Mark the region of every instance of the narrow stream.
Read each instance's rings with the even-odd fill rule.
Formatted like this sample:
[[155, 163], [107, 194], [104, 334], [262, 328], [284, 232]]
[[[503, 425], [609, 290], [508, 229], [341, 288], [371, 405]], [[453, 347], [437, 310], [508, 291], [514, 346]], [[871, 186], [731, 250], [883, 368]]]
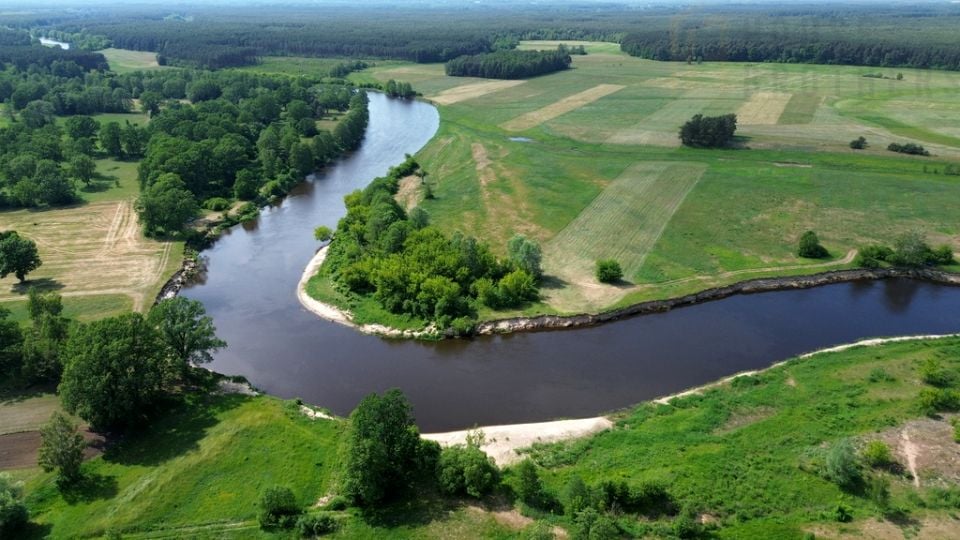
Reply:
[[222, 373], [244, 375], [258, 388], [283, 398], [299, 397], [345, 415], [368, 393], [398, 386], [411, 398], [422, 431], [448, 430], [474, 426], [590, 416], [721, 378], [743, 370], [761, 368], [803, 352], [867, 337], [960, 332], [960, 289], [906, 280], [838, 284], [819, 288], [745, 295], [659, 314], [636, 317], [593, 328], [487, 337], [468, 341], [429, 343], [385, 340], [319, 319], [299, 306], [295, 289], [301, 273], [318, 246], [311, 234], [316, 225], [334, 226], [345, 211], [342, 196], [363, 186], [424, 146], [439, 128], [438, 112], [431, 105], [393, 100], [370, 93], [370, 123], [362, 149], [301, 186], [279, 206], [265, 210], [258, 220], [233, 228], [203, 254], [209, 260], [205, 280], [182, 291], [185, 296], [202, 301], [229, 347], [219, 353], [210, 367]]

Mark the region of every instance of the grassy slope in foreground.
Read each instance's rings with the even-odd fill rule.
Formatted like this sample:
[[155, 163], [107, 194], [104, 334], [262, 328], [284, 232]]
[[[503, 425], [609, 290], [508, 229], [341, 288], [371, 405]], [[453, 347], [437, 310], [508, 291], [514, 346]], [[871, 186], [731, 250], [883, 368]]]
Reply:
[[[623, 479], [633, 484], [647, 480], [663, 481], [681, 506], [689, 507], [717, 521], [721, 538], [801, 538], [804, 531], [816, 531], [819, 538], [837, 538], [841, 528], [829, 516], [841, 498], [852, 508], [854, 521], [841, 527], [847, 534], [863, 536], [864, 531], [900, 535], [899, 526], [932, 538], [955, 536], [960, 527], [935, 489], [955, 484], [960, 474], [960, 446], [952, 440], [953, 429], [946, 419], [920, 418], [915, 402], [922, 387], [917, 370], [922, 362], [933, 357], [955, 373], [960, 369], [960, 338], [863, 347], [792, 361], [764, 372], [666, 405], [644, 404], [618, 415], [616, 428], [588, 439], [538, 448], [533, 453], [549, 490], [558, 494], [574, 474], [592, 484], [604, 479]], [[158, 420], [149, 434], [130, 440], [85, 465], [98, 483], [69, 503], [56, 491], [52, 475], [33, 470], [16, 474], [28, 480], [28, 502], [39, 532], [55, 537], [95, 535], [108, 528], [134, 533], [124, 537], [175, 536], [191, 533], [230, 538], [271, 537], [255, 528], [256, 501], [262, 488], [276, 484], [291, 485], [304, 508], [335, 489], [345, 425], [340, 421], [308, 420], [292, 405], [273, 398], [231, 395], [199, 399]], [[522, 518], [499, 524], [495, 516], [459, 501], [444, 501], [428, 493], [420, 493], [417, 502], [378, 508], [365, 519], [352, 511], [338, 515], [344, 525], [335, 538], [521, 538]], [[919, 488], [904, 474], [872, 471], [890, 480], [893, 506], [904, 508], [906, 518], [898, 522], [883, 520], [872, 502], [860, 495], [847, 493], [800, 466], [824, 446], [848, 436], [859, 442], [878, 438], [889, 442], [897, 460], [909, 471], [901, 435], [907, 429], [915, 448]], [[648, 527], [670, 527], [669, 517], [654, 521], [624, 513], [616, 518], [625, 531], [641, 534]], [[541, 516], [567, 528], [569, 516]]]
[[[407, 80], [428, 97], [440, 96], [441, 127], [436, 137], [418, 154], [436, 199], [419, 201], [439, 227], [475, 234], [501, 253], [508, 238], [518, 232], [537, 238], [544, 246], [547, 281], [542, 302], [514, 312], [480, 312], [481, 319], [531, 314], [596, 312], [646, 300], [673, 297], [749, 278], [806, 274], [847, 267], [850, 251], [870, 242], [887, 242], [904, 231], [921, 230], [933, 244], [948, 243], [960, 249], [954, 209], [960, 202], [960, 177], [940, 174], [946, 163], [958, 163], [960, 147], [948, 145], [960, 112], [946, 97], [960, 82], [960, 74], [904, 70], [904, 81], [868, 79], [863, 68], [807, 65], [662, 63], [600, 52], [574, 57], [574, 69], [498, 88], [478, 79], [446, 77], [440, 65], [378, 66], [363, 73], [366, 78]], [[680, 124], [696, 113], [717, 114], [735, 112], [743, 118], [739, 131], [750, 150], [699, 150], [679, 148], [676, 133]], [[592, 272], [592, 258], [616, 257], [628, 271], [624, 282], [611, 287], [597, 283]], [[794, 253], [799, 236], [808, 228], [816, 231], [832, 256], [822, 261], [799, 259]], [[892, 154], [884, 149], [890, 141], [923, 143], [935, 156], [925, 159]], [[901, 106], [909, 99], [932, 111], [916, 117], [918, 130], [906, 131]], [[569, 110], [570, 99], [603, 85], [605, 95]], [[848, 149], [848, 142], [863, 134], [872, 146], [860, 153]], [[540, 124], [520, 132], [508, 129], [522, 116], [525, 125], [543, 119]], [[879, 117], [898, 119], [897, 130], [874, 121]], [[645, 200], [643, 205], [624, 208], [623, 199]], [[659, 190], [678, 181], [690, 189]], [[509, 140], [520, 135], [533, 142]], [[609, 94], [610, 85], [623, 87]]]

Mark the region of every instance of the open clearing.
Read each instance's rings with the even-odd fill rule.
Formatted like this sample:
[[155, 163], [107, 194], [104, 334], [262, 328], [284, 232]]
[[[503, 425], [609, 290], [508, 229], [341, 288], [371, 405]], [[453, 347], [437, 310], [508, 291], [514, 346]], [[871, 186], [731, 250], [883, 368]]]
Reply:
[[503, 124], [503, 128], [509, 131], [523, 131], [537, 126], [564, 114], [584, 106], [606, 96], [623, 89], [622, 85], [601, 84], [585, 91], [575, 94], [535, 111], [530, 112]]
[[141, 70], [166, 69], [166, 67], [158, 65], [157, 54], [153, 52], [139, 51], [113, 48], [109, 48], [100, 51], [106, 58], [111, 70], [118, 73], [124, 73]]
[[[0, 213], [0, 223], [4, 229], [13, 229], [36, 242], [43, 262], [41, 267], [29, 275], [27, 284], [57, 291], [66, 298], [81, 296], [125, 295], [131, 298], [133, 309], [140, 311], [149, 307], [162, 284], [181, 262], [182, 246], [176, 243], [155, 241], [143, 238], [131, 200], [120, 200], [39, 212], [24, 210]], [[0, 282], [0, 302], [23, 301], [26, 290], [18, 284], [12, 275]]]
[[490, 93], [509, 88], [522, 84], [527, 81], [521, 80], [506, 80], [504, 81], [495, 81], [476, 83], [460, 86], [445, 90], [436, 95], [429, 98], [432, 101], [441, 105], [448, 105], [472, 99], [486, 95]]

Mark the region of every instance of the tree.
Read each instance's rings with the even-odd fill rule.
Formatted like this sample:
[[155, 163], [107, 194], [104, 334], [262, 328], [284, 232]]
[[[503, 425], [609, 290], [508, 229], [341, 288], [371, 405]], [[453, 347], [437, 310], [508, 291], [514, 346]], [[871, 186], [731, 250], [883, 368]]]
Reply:
[[392, 389], [381, 395], [371, 394], [364, 398], [351, 415], [344, 483], [344, 495], [360, 506], [369, 506], [390, 497], [407, 488], [417, 473], [432, 465], [435, 458], [430, 444], [422, 443], [412, 415], [412, 407], [400, 390]]
[[860, 150], [865, 149], [868, 145], [866, 140], [862, 135], [856, 139], [851, 141], [849, 145], [851, 149]]
[[736, 114], [730, 114], [713, 117], [706, 117], [698, 113], [682, 126], [680, 130], [681, 143], [686, 146], [715, 148], [728, 145], [733, 139], [737, 124]]
[[42, 265], [35, 241], [22, 237], [15, 231], [2, 231], [0, 235], [0, 279], [4, 278], [12, 272], [21, 283], [25, 282], [26, 275]]
[[72, 140], [84, 139], [89, 139], [96, 136], [101, 125], [93, 118], [89, 116], [73, 116], [66, 119], [64, 124], [66, 132]]
[[290, 153], [289, 164], [292, 170], [296, 172], [300, 177], [304, 177], [312, 172], [314, 168], [314, 158], [309, 144], [305, 143], [296, 143], [291, 148]]
[[46, 101], [40, 100], [36, 100], [29, 103], [20, 113], [20, 119], [26, 126], [32, 129], [38, 129], [54, 123], [55, 119], [55, 110], [52, 104]]
[[21, 527], [27, 523], [29, 516], [26, 506], [22, 499], [22, 484], [13, 481], [8, 473], [4, 472], [0, 472], [0, 536], [6, 537], [7, 535], [11, 535]]
[[813, 258], [817, 259], [829, 256], [829, 252], [819, 243], [819, 240], [815, 232], [811, 231], [806, 231], [800, 238], [797, 254], [799, 257], [808, 258]]
[[42, 293], [32, 286], [28, 292], [28, 311], [32, 324], [24, 333], [24, 339], [22, 347], [22, 372], [29, 379], [35, 381], [45, 380], [50, 381], [58, 380], [62, 370], [61, 353], [69, 332], [69, 320], [62, 316], [63, 305], [61, 296], [55, 292]]
[[167, 173], [162, 175], [150, 186], [143, 192], [137, 202], [137, 211], [142, 225], [148, 235], [171, 234], [179, 232], [185, 223], [199, 212], [199, 207], [192, 193], [188, 190], [180, 177], [172, 173]]
[[516, 268], [524, 270], [536, 279], [539, 280], [542, 275], [541, 260], [542, 262], [542, 252], [540, 246], [536, 242], [518, 234], [511, 238], [508, 242], [507, 249], [509, 258]]
[[66, 410], [81, 417], [99, 431], [117, 429], [122, 430], [140, 423], [166, 393], [168, 380], [168, 361], [167, 350], [158, 332], [138, 313], [131, 313], [81, 326], [68, 338], [64, 351], [64, 372], [58, 390]]
[[152, 91], [145, 91], [140, 94], [141, 110], [146, 114], [152, 117], [160, 112], [160, 104], [164, 98], [160, 93]]
[[597, 280], [603, 283], [613, 283], [618, 281], [622, 278], [623, 274], [622, 268], [616, 260], [610, 259], [596, 261], [596, 276]]
[[70, 159], [69, 166], [70, 175], [75, 179], [80, 181], [88, 186], [96, 173], [96, 164], [94, 160], [88, 156], [83, 154], [76, 154]]
[[544, 487], [537, 471], [536, 465], [528, 458], [520, 462], [517, 466], [515, 472], [518, 478], [517, 489], [517, 493], [521, 501], [531, 506], [539, 506], [542, 502], [544, 498]]
[[143, 156], [149, 137], [149, 135], [145, 129], [141, 128], [136, 125], [128, 122], [121, 131], [120, 137], [123, 154], [127, 156], [135, 157], [139, 157]]
[[225, 342], [217, 337], [212, 318], [207, 316], [202, 302], [178, 296], [173, 298], [163, 300], [153, 307], [149, 313], [148, 320], [159, 332], [161, 339], [169, 351], [171, 358], [171, 374], [187, 380], [191, 365], [212, 362], [212, 353], [226, 346]]
[[101, 126], [99, 134], [100, 145], [107, 154], [118, 159], [123, 158], [122, 139], [121, 128], [119, 122], [109, 122]]
[[78, 431], [77, 425], [59, 411], [53, 413], [50, 420], [41, 430], [41, 443], [38, 462], [45, 472], [57, 471], [57, 483], [62, 487], [69, 485], [80, 479], [84, 450], [87, 445], [83, 437]]
[[39, 161], [32, 181], [36, 187], [35, 202], [39, 205], [60, 205], [74, 202], [77, 197], [74, 184], [69, 180], [59, 164], [51, 160], [44, 159]]
[[20, 370], [22, 362], [22, 349], [23, 335], [17, 322], [9, 319], [11, 314], [10, 310], [4, 307], [0, 306], [0, 376], [7, 380], [11, 378]]
[[314, 238], [319, 241], [324, 242], [331, 240], [333, 232], [329, 227], [321, 225], [314, 229]]

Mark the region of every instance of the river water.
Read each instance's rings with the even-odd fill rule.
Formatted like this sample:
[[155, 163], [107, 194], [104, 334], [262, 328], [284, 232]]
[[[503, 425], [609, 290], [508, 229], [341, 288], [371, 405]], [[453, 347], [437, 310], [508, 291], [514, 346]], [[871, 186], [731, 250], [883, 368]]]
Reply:
[[426, 432], [486, 425], [591, 416], [750, 369], [761, 368], [803, 352], [867, 337], [960, 331], [960, 289], [906, 280], [838, 284], [817, 288], [745, 295], [584, 329], [528, 333], [432, 343], [385, 340], [319, 319], [301, 307], [296, 298], [296, 286], [303, 269], [319, 245], [311, 236], [316, 225], [334, 226], [345, 211], [342, 198], [423, 147], [439, 127], [438, 113], [431, 105], [394, 100], [370, 93], [370, 126], [359, 151], [297, 188], [281, 205], [266, 209], [258, 220], [233, 228], [204, 253], [209, 266], [204, 280], [184, 290], [182, 295], [202, 301], [229, 347], [217, 354], [211, 368], [222, 373], [244, 375], [258, 388], [283, 398], [298, 397], [346, 415], [367, 393], [400, 387], [412, 401], [419, 426]]

